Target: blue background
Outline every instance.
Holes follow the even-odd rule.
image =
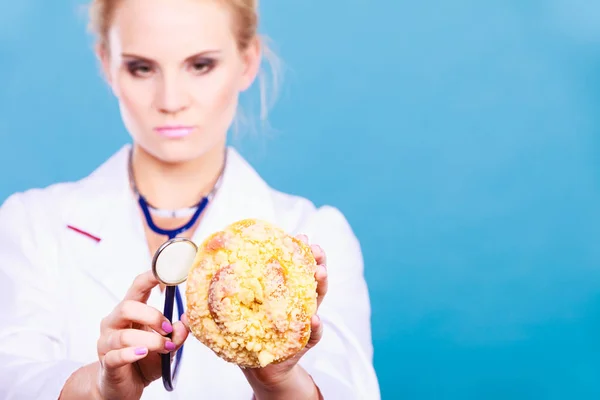
[[[424,1],[378,0],[305,0],[301,2],[263,1],[263,31],[274,40],[275,49],[286,65],[282,92],[269,118],[270,130],[240,135],[240,149],[274,187],[338,206],[347,216],[364,246],[366,273],[372,296],[375,361],[384,399],[590,399],[600,397],[600,69],[600,2],[589,0]],[[0,13],[0,162],[2,199],[17,190],[83,177],[129,139],[122,127],[116,104],[100,78],[80,2],[6,1]]]

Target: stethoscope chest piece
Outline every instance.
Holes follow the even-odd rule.
[[[158,281],[168,286],[174,286],[184,282],[187,278],[189,271],[193,264],[198,248],[194,242],[188,239],[178,237],[169,240],[162,244],[153,257],[152,266],[152,270],[154,275]]]
[[[193,264],[198,248],[194,242],[185,238],[176,237],[170,239],[161,245],[154,255],[152,262],[152,270],[154,275],[158,281],[166,285],[164,309],[163,313],[169,321],[173,321],[174,302],[177,301],[177,307],[180,319],[183,312],[183,300],[177,285],[186,281],[189,272]],[[166,390],[171,391],[174,389],[183,349],[182,345],[177,352],[175,359],[175,365],[171,369],[171,359],[170,354],[161,354],[161,364],[163,383]],[[171,333],[166,335],[171,338]]]

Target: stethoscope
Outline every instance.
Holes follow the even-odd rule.
[[[183,315],[184,307],[182,296],[178,285],[186,281],[189,270],[193,263],[198,249],[197,245],[191,240],[179,236],[193,227],[210,201],[214,196],[221,182],[222,174],[211,192],[206,196],[195,206],[179,210],[161,210],[154,207],[138,191],[134,181],[130,153],[129,162],[129,175],[132,188],[149,227],[155,233],[167,236],[168,240],[161,245],[154,255],[152,261],[152,271],[157,280],[166,286],[163,315],[172,323],[174,304],[176,300],[179,321]],[[182,357],[184,345],[182,345],[176,353],[173,368],[171,364],[171,353],[161,354],[161,364],[163,385],[168,392],[174,389]],[[157,227],[152,218],[152,213],[165,216],[179,217],[191,215],[189,221],[178,228],[168,230]],[[169,333],[167,337],[172,337]]]

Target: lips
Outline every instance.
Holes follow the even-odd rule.
[[[195,129],[195,127],[189,126],[164,126],[155,128],[155,131],[160,135],[166,138],[182,138],[187,136],[191,134]]]

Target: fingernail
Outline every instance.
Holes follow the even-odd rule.
[[[136,348],[135,350],[135,354],[138,355],[145,355],[147,353],[147,349],[145,348]]]
[[[169,351],[174,351],[176,349],[176,345],[172,342],[168,341],[165,344],[165,349]]]
[[[323,268],[318,268],[316,274],[315,272],[315,277],[318,279],[323,279],[327,277],[327,269],[321,266],[319,266]]]
[[[173,328],[171,324],[167,321],[164,321],[162,324],[162,329],[168,334],[173,332]]]

